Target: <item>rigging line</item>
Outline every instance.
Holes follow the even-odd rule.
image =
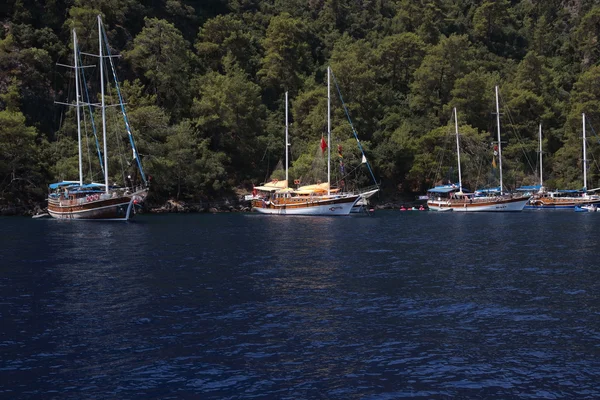
[[[443,148],[439,148],[436,153],[436,158],[434,158],[438,161],[434,164],[435,167],[430,170],[428,178],[432,179],[435,181],[437,181],[439,177],[439,179],[443,179],[442,168],[443,170],[443,163],[445,151]]]
[[[452,126],[448,125],[448,130],[444,137],[444,141],[443,145],[437,149],[436,160],[438,160],[436,164],[436,171],[430,171],[428,178],[430,179],[437,180],[437,178],[442,179],[444,178],[442,171],[444,160],[451,138],[454,134],[453,135],[451,127]]]
[[[110,48],[108,44],[108,40],[103,24],[101,29],[104,40],[104,42],[107,52],[108,59],[110,64],[121,109],[129,139],[131,144],[135,159],[137,163],[142,179],[146,185],[148,184],[142,165],[141,160],[138,154],[134,139],[132,134],[128,118],[126,112],[124,102],[121,93],[120,86],[118,81],[114,64],[112,60],[112,54]]]
[[[90,115],[90,119],[95,140],[95,143],[103,176],[104,174],[104,168],[103,157],[99,142],[98,137],[95,121],[91,104],[91,101],[85,76],[85,71],[83,68],[81,71],[81,76],[83,81],[81,84],[85,91],[86,98],[86,102],[88,106],[88,110]],[[81,52],[78,46],[77,52],[79,61],[79,65],[83,65],[82,63]],[[79,73],[79,71],[75,71],[75,73]]]
[[[450,151],[449,148],[453,144],[454,140],[454,135],[451,123],[453,120],[449,120],[448,130],[445,136],[445,140],[443,154],[444,156],[447,152],[449,158],[448,165],[454,164],[456,165],[458,155],[457,155],[456,151]],[[453,170],[454,166],[449,166],[447,177],[449,174]],[[454,177],[451,179],[454,180]],[[455,182],[450,182],[453,183]]]
[[[449,132],[445,137],[445,141],[443,147],[438,149],[439,161],[436,173],[442,181],[448,174],[443,172],[445,170],[449,171],[451,162],[449,154],[448,146],[449,140]],[[448,157],[448,161],[444,160]]]
[[[516,125],[513,118],[509,108],[507,107],[506,106],[506,102],[504,102],[501,94],[499,90],[499,96],[503,104],[505,105],[504,108],[508,117],[510,124],[511,129],[517,140],[521,146],[521,150],[528,164],[532,171],[536,171],[535,170],[532,165],[531,161],[528,155],[525,151],[524,146],[525,141],[519,134],[514,127]]]
[[[351,127],[353,133],[363,157],[366,162],[367,167],[370,173],[374,183],[379,186],[375,178],[370,165],[367,159],[363,148],[361,144],[356,131],[350,117],[349,112],[344,102],[337,80],[334,74],[332,69],[330,67],[330,71],[337,90],[344,110]]]
[[[61,129],[63,126],[65,118],[65,113],[66,107],[62,107],[60,112],[59,121],[58,127],[55,133],[55,137],[54,139],[57,144],[60,140],[61,134]],[[72,92],[71,86],[74,79],[71,79],[70,72],[67,81],[67,89],[66,102],[69,99]],[[60,151],[60,147],[58,145],[54,147],[54,156],[58,158],[63,158],[64,154]],[[55,90],[55,94],[59,91]],[[58,154],[61,157],[57,157]],[[56,96],[55,101],[56,103]]]
[[[64,126],[63,125],[64,113],[64,108],[63,108],[60,113],[59,123],[59,127],[57,131],[55,133],[55,144],[56,144],[60,141],[61,131],[60,127]],[[53,154],[56,158],[59,153],[59,146],[58,145],[54,146],[54,154]],[[61,157],[59,158],[63,158],[65,157]]]
[[[91,164],[92,166],[90,150],[90,145],[88,139],[88,125],[86,115],[86,113],[82,113],[83,118],[83,122],[85,142],[86,151],[88,168],[89,169],[88,173],[89,179],[90,177],[90,182],[94,182],[92,170]]]
[[[436,162],[434,165],[430,170],[427,177],[429,179],[436,181],[439,176],[440,180],[442,176],[442,168],[444,156],[445,151],[443,147],[436,150],[435,157]]]
[[[56,134],[55,141],[58,142],[59,140],[60,130],[62,126],[63,128],[63,123],[65,116],[65,107],[62,107],[61,110],[59,118],[59,123],[58,128]],[[71,88],[70,90],[71,82],[70,75],[67,80],[68,84],[67,93],[67,97],[71,92]],[[55,156],[58,152],[58,148],[57,147],[55,150]],[[59,92],[55,90],[55,93]],[[66,101],[68,102],[68,96]]]
[[[586,125],[590,125],[589,126],[593,134],[596,138],[597,142],[600,143],[600,138],[596,132],[595,131],[592,124],[591,119],[590,117],[586,115]],[[592,156],[594,163],[594,164],[599,171],[600,171],[600,166],[597,161],[592,152]]]
[[[437,149],[437,151],[436,160],[438,160],[436,169],[433,178],[431,176],[431,171],[428,178],[432,179],[435,181],[436,181],[438,177],[442,180],[444,179],[444,174],[442,174],[442,169],[446,152],[449,146],[449,142],[452,134],[451,126],[448,124],[448,130],[444,136],[444,141],[443,146]]]
[[[262,162],[266,156],[267,158],[267,165],[265,177],[263,182],[268,182],[269,176],[270,176],[269,172],[270,168],[270,157],[268,157],[268,148],[265,149],[265,154],[263,155],[263,159],[260,161]]]
[[[435,157],[436,162],[429,172],[428,178],[433,180],[435,181],[439,176],[441,179],[441,173],[444,155],[445,143],[444,146],[436,150]]]
[[[359,165],[354,167],[353,169],[342,175],[341,175],[339,180],[344,180],[348,178],[353,173],[359,169],[360,165],[359,163]],[[358,177],[358,175],[355,176]]]
[[[261,159],[261,162],[264,161],[265,158],[267,154],[268,150],[268,146],[266,146],[265,149],[265,151]]]
[[[90,149],[89,137],[88,126],[87,113],[83,111],[82,116],[83,126],[85,142],[85,147],[87,159],[87,165],[88,169],[87,174],[89,178],[90,182],[94,182],[94,178],[92,169],[92,165]],[[79,93],[83,93],[83,89],[84,85],[83,81],[79,81],[80,89]],[[82,170],[83,172],[83,165]]]
[[[119,139],[119,130],[117,127],[117,119],[113,111],[113,107],[107,108],[106,116],[110,123],[110,133],[114,134],[115,140],[115,146],[118,151],[114,153],[116,153],[121,169],[121,173],[124,183],[125,181],[124,167],[123,160],[123,155],[125,154],[121,145],[121,141]],[[105,90],[105,96],[108,101],[110,105],[114,103],[113,99],[114,95],[112,89],[113,89],[111,85],[106,85]],[[105,82],[109,82],[109,75],[107,69],[109,68],[104,68],[105,74]],[[107,133],[109,130],[109,125],[107,121]]]
[[[585,125],[589,125],[590,128],[592,132],[597,139],[598,143],[600,143],[600,138],[596,132],[595,131],[593,127],[591,122],[591,118],[586,114],[586,120],[587,124]]]
[[[484,163],[488,164],[482,155],[487,148],[486,146],[480,146],[478,150],[476,146],[477,151],[474,155],[474,161],[476,161],[475,165],[477,166],[476,173],[477,171],[475,178],[474,185],[475,191],[478,186],[485,186],[482,178],[482,174]]]
[[[123,155],[125,154],[119,135],[119,130],[117,127],[117,118],[115,114],[111,108],[108,114],[112,122],[113,132],[115,136],[115,139],[118,151],[118,158],[121,169],[121,175],[122,181],[125,185],[127,183],[124,159]],[[106,89],[108,94],[108,98],[112,99],[113,95],[112,92],[112,88],[109,84]],[[108,83],[108,73],[106,73],[106,78]]]

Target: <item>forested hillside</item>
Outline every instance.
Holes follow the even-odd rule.
[[[71,73],[56,63],[72,64],[71,30],[76,29],[82,48],[94,51],[95,17],[101,14],[113,49],[122,56],[117,62],[130,120],[146,172],[153,177],[150,201],[159,203],[171,198],[190,201],[217,198],[268,180],[284,154],[285,92],[290,92],[290,179],[302,178],[318,153],[321,136],[326,132],[326,68],[331,66],[355,128],[385,196],[420,193],[441,180],[456,180],[452,110],[457,107],[462,150],[463,182],[472,189],[494,182],[492,162],[496,127],[494,87],[499,85],[500,95],[504,181],[509,188],[538,182],[538,124],[543,126],[543,173],[546,187],[582,188],[582,112],[588,120],[589,187],[600,187],[597,159],[600,155],[600,142],[592,129],[600,129],[600,0],[561,0],[161,0],[4,0],[0,15],[0,205],[27,205],[44,199],[48,182],[77,178],[77,135],[73,123],[65,123],[72,113],[54,102],[66,101]],[[344,159],[361,161],[335,86],[332,128],[336,137],[331,149],[343,144]]]

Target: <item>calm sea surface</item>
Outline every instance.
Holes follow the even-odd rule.
[[[530,212],[511,214],[479,214],[379,211],[370,217],[283,217],[248,214],[141,215],[132,223],[79,222],[11,217],[0,219],[0,399],[275,399],[518,398],[547,399],[600,398],[600,213]]]

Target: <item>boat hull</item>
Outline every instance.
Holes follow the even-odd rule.
[[[349,215],[354,205],[361,197],[360,195],[327,198],[325,199],[287,200],[284,202],[276,203],[260,200],[254,200],[252,210],[263,214],[284,215],[313,215],[338,216]]]
[[[370,206],[369,201],[368,199],[373,196],[373,195],[379,191],[378,187],[377,189],[370,190],[363,193],[360,193],[360,197],[357,201],[352,208],[350,212],[353,213],[363,213],[368,212],[368,207]]]
[[[58,219],[87,220],[105,220],[126,221],[132,218],[135,214],[134,206],[143,200],[148,191],[142,191],[132,194],[113,197],[103,199],[101,196],[97,199],[88,196],[74,199],[48,198],[48,212],[51,217]]]
[[[578,206],[589,205],[596,205],[600,206],[600,199],[592,199],[584,197],[579,197],[577,198],[558,198],[554,199],[550,198],[538,199],[533,199],[526,205],[525,210],[571,210]]]
[[[471,212],[521,212],[530,198],[526,198],[516,197],[518,198],[498,199],[476,199],[472,202],[465,200],[429,200],[427,203],[430,210],[435,211]]]

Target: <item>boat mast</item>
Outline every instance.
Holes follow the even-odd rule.
[[[462,193],[462,178],[461,171],[460,154],[459,141],[459,137],[457,119],[457,112],[455,107],[454,109],[455,129],[456,135],[457,155],[458,170],[459,184],[459,192]]]
[[[80,105],[79,82],[79,78],[78,55],[78,49],[77,38],[75,29],[71,32],[73,33],[74,61],[75,80],[76,100],[77,131],[78,135],[78,153],[79,175],[79,185],[82,186],[83,184],[82,156],[81,124],[80,117]]]
[[[103,135],[104,157],[104,168],[105,192],[107,195],[109,191],[108,172],[108,155],[107,146],[106,123],[105,103],[104,88],[104,80],[103,65],[104,61],[103,57],[102,34],[102,22],[99,14],[97,18],[98,22],[99,46],[100,74],[101,92],[101,101],[102,121]]]
[[[102,29],[102,34],[104,38],[104,42],[106,46],[106,57],[109,61],[112,73],[121,111],[130,143],[133,152],[133,156],[136,161],[141,177],[145,185],[148,185],[148,181],[144,172],[141,161],[130,126],[125,107],[125,105],[121,91],[114,64],[112,61],[112,57],[117,57],[111,54],[110,46],[108,44],[108,40],[106,36],[106,32]]]
[[[328,186],[328,195],[330,195],[330,185],[331,187],[330,178],[330,153],[331,145],[330,147],[331,135],[331,130],[330,111],[331,107],[330,106],[331,99],[330,94],[330,68],[328,65],[327,72],[327,113],[328,121],[327,119],[328,129],[328,138],[327,142],[328,150],[327,178]]]
[[[586,147],[586,130],[585,117],[585,113],[582,113],[583,129],[583,174],[584,188],[583,186],[584,191],[587,191],[587,168]]]
[[[539,153],[540,153],[539,157],[540,165],[540,191],[543,185],[542,162],[542,125],[540,122],[539,129]]]
[[[288,171],[288,148],[289,144],[288,139],[288,93],[286,90],[285,95],[285,174],[286,184],[289,188]]]
[[[496,105],[497,127],[498,150],[499,164],[499,175],[500,189],[501,195],[503,192],[503,188],[502,165],[501,147],[500,126],[500,116],[499,109],[498,90],[498,86],[495,86]]]

